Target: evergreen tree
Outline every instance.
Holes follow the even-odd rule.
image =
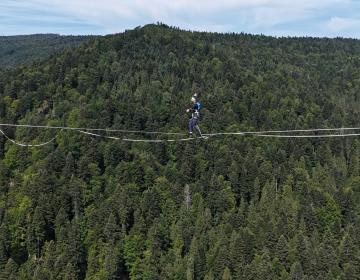
[[[17,270],[18,272],[18,264],[11,258],[10,257],[5,266],[1,271],[0,269],[0,279],[3,280],[14,280],[18,279]]]
[[[223,274],[221,279],[224,280],[231,280],[232,278],[230,270],[227,266],[224,270]]]
[[[279,259],[282,264],[286,267],[287,266],[288,248],[287,242],[284,236],[282,235],[281,235],[276,245],[275,251],[276,255]]]
[[[296,262],[291,265],[290,273],[289,278],[289,279],[296,280],[302,280],[304,275],[303,276],[303,271],[300,263],[298,262]]]
[[[43,215],[43,211],[39,205],[35,209],[33,216],[32,223],[28,230],[29,231],[28,238],[28,250],[30,254],[34,254],[37,258],[39,258],[41,254],[41,249],[45,241],[46,232],[46,222]]]
[[[8,261],[8,236],[7,231],[4,225],[1,225],[0,228],[0,269],[3,269]]]

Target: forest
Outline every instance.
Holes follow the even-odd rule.
[[[75,131],[1,126],[8,137],[23,143],[38,144],[57,136],[55,141],[43,147],[19,147],[0,135],[0,279],[40,280],[197,279],[251,279],[255,280],[268,279],[360,279],[360,137],[281,139],[228,135],[175,143],[153,143],[129,142],[93,137]],[[188,115],[185,111],[194,92],[198,92],[203,106],[200,124],[203,133],[287,129],[358,127],[360,116],[360,40],[338,38],[278,38],[250,34],[191,32],[160,24],[151,24],[118,34],[92,38],[75,47],[70,48],[28,65],[0,71],[0,123],[23,124],[187,133]],[[168,139],[176,136],[112,132],[103,135],[141,139]]]
[[[13,68],[22,65],[28,65],[37,60],[44,60],[53,55],[67,48],[73,48],[90,39],[96,36],[63,36],[55,34],[36,34],[32,35],[2,36],[0,36],[0,69]]]

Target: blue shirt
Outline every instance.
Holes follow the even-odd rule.
[[[193,117],[198,118],[199,116],[200,104],[199,102],[195,102],[197,103],[193,104],[192,108],[190,108],[190,110],[192,113],[192,117],[195,118]]]

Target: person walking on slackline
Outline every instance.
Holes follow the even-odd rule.
[[[187,113],[191,112],[191,118],[189,121],[188,128],[190,136],[194,135],[193,134],[193,133],[195,127],[199,132],[201,137],[203,137],[199,128],[198,123],[200,117],[200,113],[201,105],[200,101],[198,100],[197,93],[196,93],[192,96],[191,101],[191,107],[186,110]]]

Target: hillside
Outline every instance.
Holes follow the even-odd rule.
[[[54,34],[37,34],[33,35],[4,36],[0,36],[0,68],[4,69],[11,68],[21,65],[28,65],[37,60],[43,60],[47,58],[51,55],[67,48],[75,47],[84,42],[97,36],[62,36]]]
[[[360,137],[308,139],[281,139],[234,136],[213,137],[203,140],[169,143],[135,143],[92,137],[74,131],[1,127],[6,134],[17,141],[36,144],[57,136],[53,144],[38,148],[19,147],[0,136],[0,279],[85,279],[89,280],[122,279],[355,279],[360,275],[360,190]],[[292,38],[276,38],[243,34],[224,34],[189,32],[161,25],[150,25],[119,34],[98,38],[33,65],[0,72],[0,123],[11,123],[96,128],[103,128],[186,133],[188,117],[185,110],[194,91],[199,92],[204,107],[200,125],[204,133],[217,132],[338,127],[357,127],[360,116],[360,41],[344,39]],[[139,139],[162,139],[166,136],[107,132],[102,134]]]

